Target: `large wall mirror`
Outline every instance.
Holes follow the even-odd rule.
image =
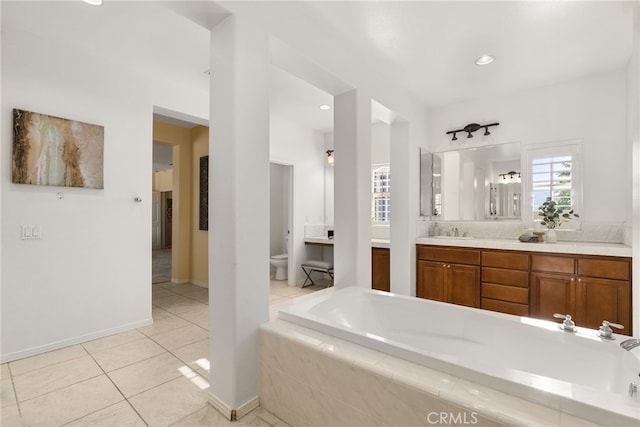
[[[432,157],[432,197],[431,208],[432,216],[439,219],[456,221],[465,220],[520,220],[523,201],[521,178],[522,167],[521,162],[521,142],[510,143],[434,153]]]

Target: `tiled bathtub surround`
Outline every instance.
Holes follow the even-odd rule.
[[[276,320],[262,326],[260,333],[260,405],[291,425],[445,425],[457,423],[490,426],[501,425],[589,426],[596,425],[562,412],[545,407],[400,359],[280,320]]]
[[[434,225],[437,222],[443,236],[454,228],[458,229],[460,233],[467,232],[474,238],[497,239],[516,239],[523,233],[529,230],[521,221],[488,221],[484,222],[478,221],[450,221],[444,222],[440,221],[425,221],[421,218],[417,223],[418,237],[425,237],[433,235]],[[631,227],[626,225],[622,222],[596,222],[582,221],[581,230],[570,230],[560,227],[556,229],[559,241],[606,243],[622,243],[630,245],[631,239]]]

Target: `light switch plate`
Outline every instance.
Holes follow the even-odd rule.
[[[41,238],[42,227],[39,225],[21,225],[21,240],[40,240]]]

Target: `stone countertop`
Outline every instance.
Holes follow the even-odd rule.
[[[329,239],[325,237],[306,237],[305,240],[306,244],[326,246],[333,246],[334,242],[334,239]],[[390,241],[386,239],[371,239],[371,246],[375,248],[390,248]]]
[[[527,243],[521,242],[516,239],[498,239],[466,238],[420,237],[416,239],[416,244],[466,247],[488,249],[497,249],[566,254],[594,255],[609,256],[632,257],[632,247],[622,244],[615,244],[584,242],[533,243]]]

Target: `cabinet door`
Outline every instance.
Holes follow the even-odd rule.
[[[386,291],[390,291],[390,253],[389,249],[381,248],[372,248],[372,289]]]
[[[553,313],[569,314],[576,318],[575,307],[575,279],[573,275],[566,275],[539,273],[531,273],[531,295],[530,313],[532,317],[556,321],[553,317]]]
[[[418,260],[417,285],[416,295],[419,297],[435,300],[443,302],[447,302],[446,282],[447,272],[446,264],[438,262]]]
[[[478,308],[480,308],[480,267],[467,265],[453,264],[449,264],[447,268],[448,302]]]
[[[631,285],[629,281],[588,278],[579,278],[578,285],[579,295],[583,296],[578,300],[582,302],[578,308],[579,320],[579,326],[597,329],[601,325],[603,320],[607,320],[611,322],[622,324],[625,328],[624,330],[615,332],[631,335],[630,300],[630,289]]]

